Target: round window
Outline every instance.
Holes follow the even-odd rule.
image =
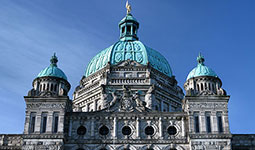
[[[128,126],[124,126],[122,129],[122,134],[125,135],[130,135],[131,133],[131,128]]]
[[[77,134],[80,135],[85,135],[86,133],[86,128],[84,126],[80,126],[77,130]]]
[[[148,135],[153,135],[154,133],[154,128],[151,126],[147,126],[145,129],[145,134]]]
[[[175,135],[177,132],[177,130],[175,126],[169,126],[167,130],[168,134],[171,135]]]
[[[100,127],[99,132],[101,135],[107,135],[109,132],[109,130],[107,126],[103,125],[104,126]]]

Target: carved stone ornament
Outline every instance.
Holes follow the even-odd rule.
[[[31,108],[29,109],[34,108],[59,108],[64,109],[66,105],[65,103],[29,103],[28,105],[27,103],[27,108]]]
[[[205,91],[201,91],[203,92],[198,93],[198,95],[216,95],[213,91],[207,90]]]
[[[205,108],[212,109],[227,109],[227,104],[222,102],[222,103],[220,102],[214,103],[210,102],[212,103],[189,103],[189,108],[195,109],[193,108],[197,109],[201,109]]]
[[[140,95],[138,91],[133,95],[132,96],[131,91],[127,86],[123,86],[123,92],[122,96],[119,96],[116,91],[112,92],[111,93],[111,94],[113,98],[111,102],[108,102],[108,104],[106,106],[108,112],[118,111],[123,112],[132,112],[136,110],[137,111],[141,112],[147,110],[145,106],[146,104],[145,102],[140,99]]]

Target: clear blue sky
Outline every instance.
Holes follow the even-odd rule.
[[[22,133],[24,128],[25,110],[25,103],[23,98],[32,87],[32,82],[39,72],[49,65],[49,59],[55,51],[59,59],[58,65],[66,74],[73,88],[69,93],[70,97],[85,71],[87,65],[91,58],[101,50],[109,46],[119,39],[118,22],[126,15],[125,0],[29,0],[0,0],[0,7],[0,89],[0,133]],[[254,95],[255,75],[255,0],[145,0],[130,0],[133,9],[131,14],[140,22],[139,37],[142,42],[158,51],[166,57],[180,86],[182,87],[190,70],[196,66],[196,58],[200,50],[205,57],[205,63],[215,71],[223,82],[223,87],[231,97],[229,103],[229,119],[232,133],[255,133],[255,100]]]

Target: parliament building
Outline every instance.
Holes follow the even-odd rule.
[[[255,150],[255,135],[231,134],[229,127],[228,108],[230,97],[223,88],[223,82],[217,74],[206,65],[204,57],[200,54],[194,60],[197,64],[188,74],[184,87],[185,94],[176,79],[166,58],[157,51],[141,42],[137,34],[139,23],[132,15],[130,5],[127,3],[127,14],[119,23],[120,38],[116,43],[104,49],[91,59],[82,78],[72,94],[72,98],[67,97],[71,86],[64,72],[57,65],[58,59],[54,53],[50,60],[50,65],[40,72],[32,83],[32,88],[25,97],[26,111],[24,129],[23,134],[0,134],[0,150],[232,150]]]

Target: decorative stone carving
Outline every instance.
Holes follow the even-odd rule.
[[[66,107],[66,103],[28,103],[27,106],[27,108],[31,109],[40,108],[38,109],[45,108],[49,108],[49,109],[53,108],[57,108],[60,109],[58,108],[64,109]]]

